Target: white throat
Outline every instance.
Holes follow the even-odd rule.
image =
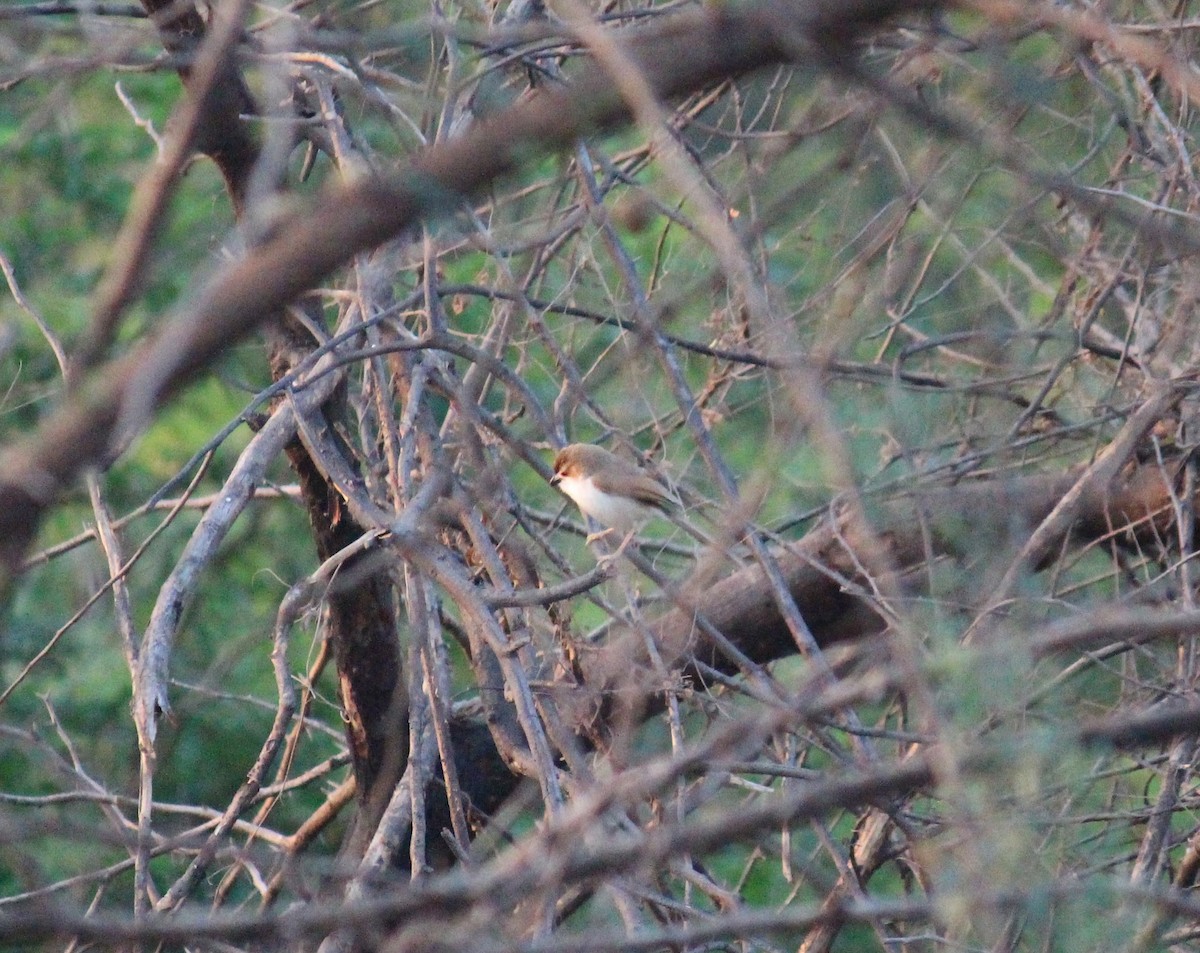
[[[563,476],[558,481],[559,488],[574,501],[582,512],[604,526],[627,532],[633,529],[651,515],[648,509],[630,497],[615,495],[601,490],[596,487],[591,477]]]

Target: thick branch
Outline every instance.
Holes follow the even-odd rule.
[[[799,542],[776,553],[790,593],[819,645],[868,640],[884,631],[885,623],[872,606],[854,592],[872,589],[853,553],[869,538],[883,538],[894,566],[923,565],[928,556],[961,556],[964,541],[976,547],[982,537],[1019,549],[1024,534],[1041,524],[1078,480],[1078,471],[1061,475],[1041,475],[1013,480],[994,480],[933,490],[888,504],[873,535],[843,522],[821,525]],[[674,668],[692,657],[719,670],[734,671],[736,666],[700,634],[694,613],[701,614],[750,659],[761,664],[796,654],[798,650],[761,567],[751,566],[716,583],[695,600],[695,613],[676,608],[653,624],[654,641],[664,664]],[[1076,523],[1063,529],[1051,545],[1061,544],[1067,532],[1076,545],[1086,545],[1125,529],[1149,535],[1172,517],[1170,476],[1154,465],[1141,465],[1109,488],[1094,486],[1079,497]],[[623,699],[626,709],[641,709],[663,687],[647,657],[644,636],[630,632],[580,656],[583,685],[564,692],[563,709],[573,709],[581,723],[600,715],[610,720],[616,713],[600,700]],[[462,771],[465,793],[478,804],[494,804],[517,786],[496,750],[481,745],[472,749],[470,770]]]
[[[215,276],[191,306],[131,356],[105,367],[83,391],[50,417],[35,434],[0,455],[0,555],[11,570],[32,540],[42,513],[85,467],[117,451],[118,429],[140,430],[147,426],[154,412],[229,346],[359,252],[396,236],[413,223],[449,212],[472,195],[540,155],[568,147],[584,134],[629,120],[629,112],[603,68],[592,64],[567,88],[548,88],[421,155],[408,169],[390,177],[363,179],[329,189],[316,204],[281,221],[273,237]],[[716,81],[787,60],[805,39],[816,49],[837,50],[892,14],[936,5],[910,0],[802,3],[772,0],[742,8],[712,7],[680,16],[661,26],[627,34],[628,51],[656,95],[669,99]]]
[[[981,538],[993,539],[1000,548],[1012,541],[1012,533],[1039,527],[1078,481],[1078,471],[1060,475],[1041,475],[1008,481],[994,480],[914,494],[888,505],[880,525],[872,531],[841,521],[819,527],[800,542],[776,554],[788,589],[821,647],[841,641],[866,639],[883,631],[885,623],[869,604],[855,595],[855,590],[872,592],[871,581],[862,575],[864,543],[879,537],[889,548],[889,563],[902,569],[923,564],[928,556],[959,556],[966,528],[970,543],[978,545]],[[753,565],[714,584],[696,601],[695,608],[751,660],[767,663],[798,651],[762,570]],[[1067,532],[1080,544],[1096,540],[1121,527],[1143,525],[1153,516],[1170,517],[1171,487],[1161,469],[1143,465],[1111,487],[1092,485],[1079,495],[1074,525],[1061,526],[1040,552],[1041,558],[1061,544]],[[589,690],[604,694],[619,686],[628,692],[632,672],[650,672],[641,635],[631,634],[608,643],[582,661]],[[702,638],[691,611],[676,609],[654,625],[655,641],[664,662],[671,665],[691,656],[722,671],[733,671],[733,664]]]

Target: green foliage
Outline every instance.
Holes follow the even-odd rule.
[[[1138,208],[1161,200],[1166,174],[1147,149],[1132,149],[1131,115],[1158,122],[1160,90],[1139,74],[1123,83],[1072,67],[1082,53],[1041,28],[1009,37],[958,11],[917,50],[908,31],[864,52],[861,83],[813,67],[752,77],[671,120],[681,159],[639,127],[588,139],[568,155],[518,154],[519,172],[469,209],[327,281],[328,322],[413,299],[376,330],[384,341],[442,331],[506,364],[467,407],[455,386],[479,368],[457,354],[406,391],[381,357],[346,374],[344,439],[362,467],[390,452],[391,428],[433,440],[488,530],[526,546],[543,585],[590,570],[595,552],[544,519],[564,502],[515,451],[518,443],[545,462],[562,436],[645,452],[717,521],[732,506],[697,437],[697,418],[746,497],[762,498],[752,516],[772,545],[800,537],[818,515],[864,507],[881,545],[853,556],[886,631],[828,680],[815,660],[786,659],[730,685],[664,682],[676,707],[638,727],[610,764],[601,738],[561,759],[569,802],[591,794],[586,768],[627,778],[712,739],[713,730],[774,703],[782,711],[832,685],[859,691],[851,706],[771,732],[754,755],[828,779],[931,751],[937,777],[928,790],[867,800],[893,820],[886,859],[857,886],[879,899],[930,896],[948,944],[999,945],[974,917],[979,882],[1026,897],[1010,946],[1063,950],[1120,946],[1133,934],[1096,869],[1119,868],[1137,851],[1164,778],[1162,754],[1083,751],[1075,741],[1080,720],[1185,691],[1193,675],[1175,644],[1034,660],[1029,633],[1106,603],[1177,602],[1191,561],[1174,539],[1138,550],[1116,529],[1100,544],[1021,568],[995,604],[992,597],[1030,534],[996,503],[952,519],[927,513],[928,561],[893,566],[885,537],[894,496],[989,475],[1058,472],[1093,461],[1134,396],[1143,365],[1109,353],[1129,338],[1162,251],[1141,241],[1125,204],[1107,218],[1045,186],[1059,173]],[[56,553],[96,521],[84,491],[74,486],[43,521],[31,564],[8,603],[0,691],[24,678],[2,705],[0,791],[35,796],[82,789],[106,803],[5,807],[24,827],[0,848],[0,895],[128,861],[141,767],[129,706],[132,677],[101,548],[92,536]],[[90,323],[101,278],[122,253],[117,238],[156,151],[114,89],[162,134],[181,92],[169,69],[131,73],[93,65],[94,38],[66,29],[36,31],[24,82],[0,85],[0,195],[6,196],[2,250],[30,304],[71,350]],[[156,834],[193,832],[243,784],[272,724],[277,690],[270,651],[282,600],[317,564],[309,515],[291,499],[254,500],[204,573],[171,647],[171,716],[161,721],[155,769]],[[329,43],[328,60],[296,57],[287,80],[331,82],[349,141],[379,170],[400,169],[468,106],[493,113],[526,95],[527,63],[469,41],[499,13],[486,4],[320,3],[305,44]],[[171,402],[101,476],[120,540],[135,641],[139,640],[201,517],[194,508],[130,515],[150,499],[219,493],[253,433],[238,417],[271,381],[260,340],[239,344]],[[669,924],[684,903],[697,923],[722,913],[720,890],[754,911],[821,903],[846,868],[868,810],[854,803],[697,857],[681,848],[665,866],[605,886]],[[162,328],[241,241],[216,167],[198,159],[176,183],[148,270],[113,344],[122,354]],[[496,615],[545,715],[562,648],[589,653],[608,627],[653,616],[672,599],[629,575],[545,613]],[[570,849],[679,820],[730,817],[810,782],[717,760],[630,804],[605,805]],[[31,315],[4,295],[0,323],[13,330],[0,359],[0,441],[12,446],[68,399],[59,367]],[[286,655],[291,684],[314,693],[290,776],[346,750],[340,686],[331,670],[307,685],[335,578],[293,627]],[[284,795],[264,824],[288,837],[321,805],[344,770]],[[556,821],[559,804],[521,810],[482,852],[518,851]],[[499,584],[477,546],[445,542],[453,527],[424,528],[473,585]],[[64,890],[73,902],[127,910],[132,878],[123,867],[112,879]],[[567,921],[572,930],[618,930],[620,906],[595,889]],[[641,549],[658,569],[682,578],[691,562],[661,547],[681,536],[659,522]],[[402,506],[389,479],[425,479],[381,468],[362,475],[384,511]],[[898,925],[847,924],[834,950],[866,949]],[[449,646],[456,700],[480,694],[464,649]],[[905,98],[906,55],[934,55],[938,73]],[[241,64],[261,94],[270,35],[256,20],[254,53]],[[1190,808],[1172,816],[1166,857],[1177,861],[1195,824]],[[269,869],[282,856],[239,829],[229,844]],[[572,75],[582,51],[558,42],[535,52]],[[180,875],[188,855],[171,851],[150,864],[158,884]],[[379,304],[358,279],[396,253]],[[1085,886],[1044,905],[1034,885],[1072,878]],[[322,154],[305,194],[347,176]],[[463,606],[431,583],[445,621],[465,626]],[[252,904],[259,884],[239,872],[231,902]],[[310,850],[322,877],[341,828]],[[526,506],[535,532],[513,529],[509,509]],[[953,134],[953,117],[973,120],[980,142]],[[195,897],[208,903],[220,882],[212,870]],[[282,485],[297,479],[282,459],[270,474]],[[287,884],[288,903],[313,886]]]

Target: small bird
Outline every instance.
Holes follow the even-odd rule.
[[[575,502],[584,515],[605,526],[605,532],[588,535],[588,543],[615,529],[631,535],[640,524],[658,512],[667,516],[678,504],[668,489],[641,467],[595,445],[576,443],[563,448],[556,456],[551,484],[557,487]]]

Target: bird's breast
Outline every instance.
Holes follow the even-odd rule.
[[[647,515],[641,504],[629,497],[615,495],[598,489],[590,478],[563,476],[558,483],[559,488],[574,501],[582,512],[604,526],[626,531],[630,530]]]

